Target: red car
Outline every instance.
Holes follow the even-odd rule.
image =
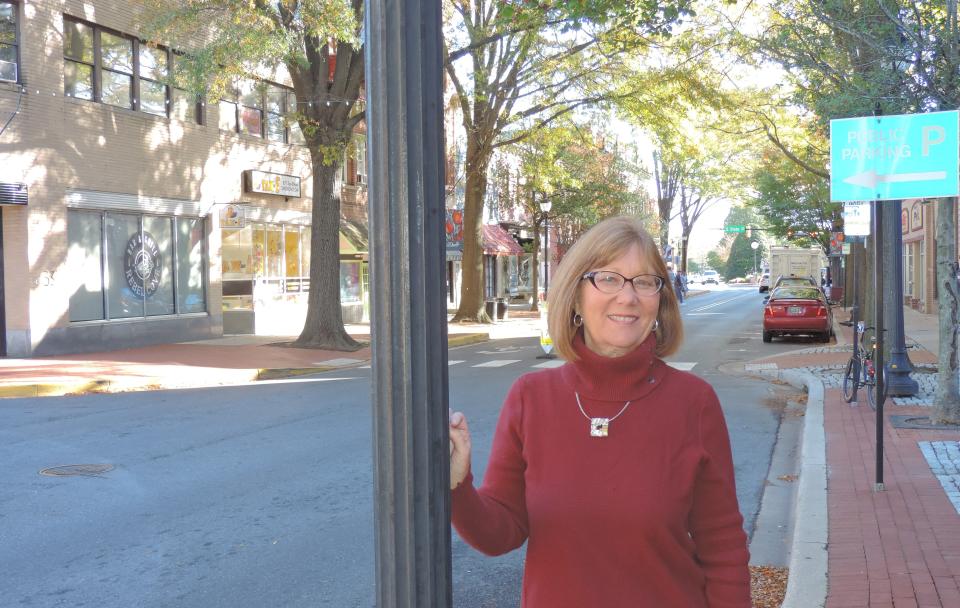
[[[774,289],[764,307],[762,339],[767,343],[771,342],[774,335],[814,335],[824,342],[829,342],[832,334],[832,312],[821,289],[811,286],[788,285]]]

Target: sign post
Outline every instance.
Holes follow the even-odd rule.
[[[882,255],[882,220],[880,210],[881,201],[899,201],[905,198],[927,198],[950,197],[960,195],[958,132],[960,128],[960,112],[954,111],[881,117],[880,107],[878,102],[874,116],[832,120],[830,124],[830,184],[832,201],[854,201],[873,200],[874,283],[876,296],[875,321],[877,340],[875,367],[877,371],[876,394],[876,470],[875,491],[883,491],[883,400],[887,372],[883,364],[883,278],[880,270]],[[891,369],[902,375],[909,372],[910,366],[903,343],[902,318],[902,288],[895,273],[893,298],[897,319]]]

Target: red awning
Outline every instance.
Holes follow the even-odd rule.
[[[498,225],[483,225],[483,250],[486,255],[522,255],[525,253],[523,249],[509,233]]]

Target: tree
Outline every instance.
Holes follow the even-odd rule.
[[[148,0],[148,32],[156,41],[172,45],[186,53],[178,58],[177,86],[205,95],[208,102],[215,102],[234,78],[250,78],[256,68],[282,66],[290,75],[298,107],[285,118],[299,124],[311,156],[313,204],[312,208],[310,286],[305,326],[294,344],[298,346],[353,351],[363,346],[349,337],[343,325],[339,290],[340,166],[355,126],[363,120],[364,112],[359,108],[364,72],[364,51],[360,36],[363,6],[362,0],[314,0],[270,2],[263,0],[192,0],[185,2]]]
[[[687,12],[689,0],[669,0],[664,3],[623,3],[610,0],[571,0],[552,3],[509,3],[496,0],[476,0],[472,2],[450,2],[445,67],[455,91],[467,137],[463,266],[461,302],[454,321],[489,321],[483,309],[481,239],[481,218],[487,185],[487,174],[494,149],[521,141],[559,117],[611,95],[608,78],[628,50],[644,46],[644,36],[663,36],[674,21]]]

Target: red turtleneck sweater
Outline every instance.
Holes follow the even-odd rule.
[[[697,376],[672,369],[654,356],[654,336],[625,357],[609,358],[592,353],[579,338],[575,345],[580,361],[522,376],[509,391],[500,416],[482,486],[475,490],[471,475],[452,492],[453,522],[462,539],[490,556],[508,552],[528,541],[521,605],[525,608],[750,608],[747,542],[737,501],[729,440],[721,407],[712,388]],[[590,417],[613,417],[629,399],[632,404],[610,425],[608,438],[590,437],[590,425],[577,406],[574,391],[578,392],[584,409]]]

